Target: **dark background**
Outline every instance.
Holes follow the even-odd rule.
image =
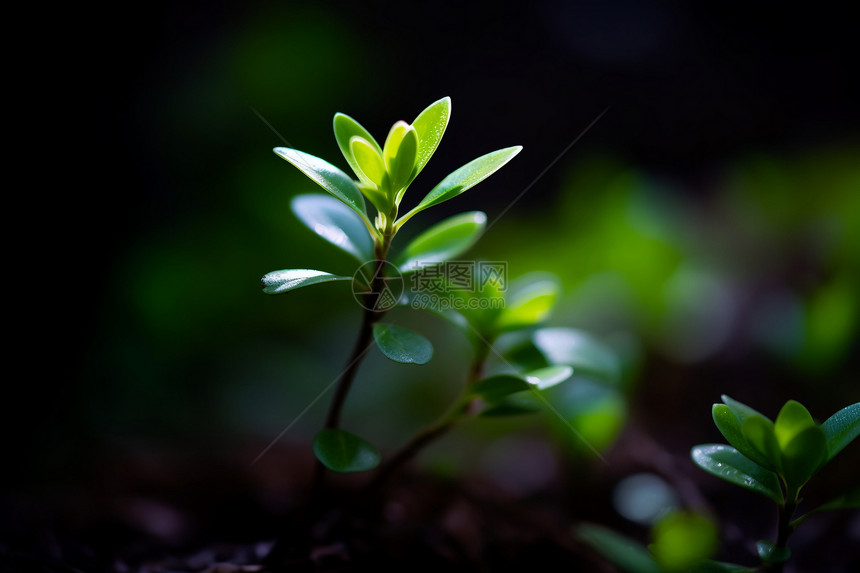
[[[718,440],[705,413],[722,392],[735,392],[772,417],[786,397],[798,398],[822,418],[857,398],[857,269],[859,123],[855,21],[841,8],[638,2],[548,2],[410,6],[399,3],[182,3],[51,11],[48,26],[23,20],[34,59],[15,62],[22,105],[6,111],[23,128],[14,158],[26,176],[14,188],[9,229],[22,217],[13,245],[22,272],[12,282],[24,296],[9,305],[24,319],[13,327],[7,410],[4,528],[17,534],[46,527],[91,526],[90,503],[108,482],[121,491],[127,459],[179,449],[200,484],[219,480],[208,459],[223,456],[233,471],[253,458],[315,394],[311,380],[330,377],[347,352],[357,317],[351,298],[329,285],[275,299],[259,294],[258,278],[272,269],[298,267],[349,271],[349,262],[299,227],[287,208],[291,195],[315,189],[270,150],[285,143],[342,165],[331,132],[331,115],[340,110],[360,120],[379,140],[396,119],[410,120],[432,100],[452,96],[452,122],[436,155],[416,185],[428,186],[475,156],[511,144],[525,149],[501,174],[421,220],[426,225],[449,213],[483,208],[493,221],[527,186],[529,190],[486,236],[478,256],[508,258],[515,273],[546,267],[564,278],[575,326],[632,334],[642,350],[632,407],[658,437],[672,438],[671,414],[695,436],[667,446],[682,455],[693,442]],[[672,269],[714,260],[744,263],[707,267],[741,292],[734,316],[744,318],[758,308],[760,292],[782,292],[809,317],[820,293],[836,309],[821,311],[823,327],[775,353],[760,353],[737,325],[713,351],[684,354],[660,320],[675,307],[662,296]],[[619,172],[647,189],[645,210],[672,254],[665,260],[614,230],[620,216],[610,188]],[[392,391],[357,399],[356,421],[389,398],[417,402],[391,421],[407,429],[444,406],[445,387],[423,405],[420,391]],[[634,296],[619,303],[607,294],[592,313],[579,311],[592,303],[580,290],[588,275],[630,264]],[[305,442],[325,412],[321,403],[286,441]],[[678,316],[714,305],[691,290]],[[562,152],[603,112],[603,116],[562,157]],[[696,336],[696,327],[685,323],[684,336]]]

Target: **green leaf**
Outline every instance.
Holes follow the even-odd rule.
[[[777,471],[781,471],[781,451],[774,432],[774,424],[768,419],[760,415],[751,415],[744,420],[741,424],[741,431],[744,437],[747,441],[768,463],[762,465],[766,468]]]
[[[756,543],[756,550],[759,557],[764,561],[768,563],[784,563],[790,558],[791,554],[790,548],[786,547],[777,548],[772,542],[765,540],[761,540]]]
[[[382,186],[386,171],[385,165],[383,159],[374,147],[365,139],[359,136],[353,136],[350,140],[350,150],[355,162],[354,170],[362,182],[366,185],[370,185],[378,187]]]
[[[694,462],[707,472],[751,491],[762,494],[778,503],[783,503],[783,496],[778,479],[775,473],[760,466],[746,457],[733,447],[720,444],[707,444],[693,447],[691,455]]]
[[[531,387],[529,383],[521,377],[509,374],[501,374],[485,378],[475,383],[471,389],[472,393],[480,397],[487,402],[497,402],[509,395],[515,393],[529,390]]]
[[[570,378],[574,370],[570,366],[564,365],[554,365],[527,372],[525,375],[526,380],[533,385],[539,390],[544,390],[552,387]]]
[[[329,428],[321,431],[317,434],[313,442],[313,451],[318,460],[329,469],[338,472],[358,472],[370,470],[377,466],[380,460],[380,455],[377,449],[370,443],[354,434],[343,430]]]
[[[349,165],[363,183],[368,184],[373,183],[369,180],[364,180],[361,171],[355,158],[352,153],[350,142],[353,137],[360,137],[370,144],[380,157],[382,154],[382,149],[377,142],[369,132],[355,120],[349,116],[338,112],[334,117],[333,123],[334,133],[339,147]]]
[[[502,167],[521,151],[522,146],[515,146],[492,152],[476,159],[454,171],[446,177],[424,197],[418,205],[398,220],[396,224],[399,227],[419,212],[457,196],[481,182]]]
[[[373,249],[373,241],[364,224],[354,211],[335,198],[327,195],[311,194],[295,196],[291,202],[292,210],[296,215],[307,227],[326,240],[352,255],[361,262],[365,262],[374,258]]]
[[[396,261],[396,265],[402,273],[411,272],[449,260],[463,253],[475,243],[485,228],[487,217],[483,212],[475,211],[459,214],[444,220],[420,234],[407,245]]]
[[[860,401],[842,409],[829,418],[821,425],[826,437],[827,459],[829,461],[860,434]]]
[[[709,558],[715,553],[718,543],[718,533],[716,525],[709,519],[703,515],[687,511],[673,511],[659,520],[652,529],[653,542],[649,549],[664,573],[696,570],[697,566]]]
[[[395,202],[399,204],[402,195],[401,190],[409,183],[415,165],[418,143],[418,138],[414,128],[403,121],[399,121],[392,128],[386,140],[383,150],[383,155],[386,167],[391,179],[391,189],[398,192]]]
[[[730,444],[737,449],[744,455],[763,467],[774,466],[768,459],[749,443],[742,433],[740,421],[733,411],[726,404],[714,404],[712,410],[712,416],[716,426]]]
[[[507,417],[534,414],[542,410],[542,406],[531,399],[531,396],[523,393],[516,393],[505,397],[488,405],[489,406],[480,412],[478,416],[485,417]]]
[[[661,573],[661,570],[650,554],[644,547],[633,541],[608,529],[597,525],[585,524],[575,530],[575,536],[594,549],[606,559],[627,573]]]
[[[800,432],[810,427],[817,426],[808,410],[801,404],[794,400],[788,400],[780,410],[774,423],[774,432],[781,449],[784,449],[789,442]]]
[[[338,276],[322,271],[306,269],[290,269],[286,270],[281,270],[268,273],[262,278],[262,284],[263,292],[267,294],[278,294],[301,287],[329,281],[346,280],[350,280],[351,277]]]
[[[561,328],[542,328],[535,331],[532,337],[533,343],[549,362],[555,364],[566,364],[572,366],[578,375],[586,375],[610,382],[618,382],[621,377],[621,365],[616,355],[605,345],[589,333],[577,329]]]
[[[292,164],[315,182],[352,209],[370,226],[367,216],[366,208],[362,194],[352,179],[344,172],[327,162],[317,157],[294,149],[279,147],[274,149],[275,153]]]
[[[782,473],[790,487],[794,486],[798,487],[802,485],[819,469],[826,459],[826,440],[824,432],[819,426],[813,425],[799,432],[782,450]]]
[[[421,172],[437,148],[445,132],[450,117],[451,107],[451,97],[445,97],[435,102],[429,106],[418,115],[412,124],[416,131],[418,138],[418,147],[415,165],[415,176]]]
[[[376,343],[380,350],[386,357],[395,362],[409,364],[426,364],[432,358],[433,352],[432,344],[426,338],[415,332],[406,328],[384,323],[376,323],[373,327],[373,333]]]
[[[506,303],[495,324],[495,328],[499,331],[515,330],[536,324],[547,318],[559,294],[559,283],[555,280],[540,280],[529,284],[513,293]]]

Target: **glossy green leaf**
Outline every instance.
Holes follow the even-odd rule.
[[[743,403],[735,400],[726,395],[722,395],[721,398],[724,403],[733,411],[742,424],[748,417],[756,416],[760,416],[767,419],[764,415]]]
[[[278,294],[302,287],[324,282],[342,280],[350,280],[351,277],[339,276],[322,271],[306,269],[290,269],[286,270],[281,270],[268,273],[262,278],[262,284],[263,292],[267,294]]]
[[[776,547],[772,542],[765,540],[761,540],[756,543],[756,550],[758,555],[764,562],[771,563],[784,563],[790,558],[791,554],[790,548],[786,547]]]
[[[386,171],[384,161],[376,149],[365,139],[359,136],[353,136],[350,140],[349,147],[355,162],[354,170],[361,180],[366,184],[371,184],[378,187],[382,186]]]
[[[575,532],[579,539],[594,549],[606,559],[627,573],[661,573],[661,569],[647,550],[639,544],[613,531],[597,525],[586,524],[579,527]]]
[[[383,149],[383,155],[388,173],[391,179],[391,189],[395,191],[399,190],[409,183],[415,164],[418,145],[418,138],[414,128],[410,125],[401,121],[396,123],[390,132]],[[397,204],[402,195],[398,193]]]
[[[375,341],[380,350],[386,357],[395,362],[407,364],[426,364],[432,358],[433,352],[432,344],[423,336],[406,328],[384,323],[376,323],[373,327],[373,333]]]
[[[714,404],[712,410],[712,416],[716,426],[730,444],[751,460],[764,467],[772,469],[776,467],[773,463],[749,443],[742,433],[740,421],[733,411],[725,404]]]
[[[774,426],[772,422],[763,416],[757,415],[751,415],[744,420],[741,425],[741,431],[744,437],[747,441],[758,453],[762,458],[768,462],[764,467],[777,471],[781,471],[781,451],[774,432]]]
[[[534,344],[550,363],[557,364],[566,364],[572,366],[578,375],[588,375],[604,381],[613,382],[619,381],[621,377],[621,365],[619,359],[610,349],[591,334],[577,329],[558,327],[560,328],[542,328],[535,331],[532,338]]]
[[[365,262],[374,258],[373,247],[373,241],[365,225],[353,210],[335,198],[328,195],[312,194],[295,196],[291,202],[292,210],[305,225],[320,236],[353,256],[361,262]]]
[[[648,547],[664,573],[696,570],[697,566],[715,554],[718,543],[718,531],[716,525],[704,515],[685,511],[674,511],[661,518],[652,529],[653,543]]]
[[[321,431],[317,434],[313,442],[313,451],[318,460],[329,469],[338,472],[358,472],[370,470],[377,466],[380,460],[379,451],[370,443],[354,434],[343,430],[329,428]]]
[[[350,167],[365,184],[372,183],[368,180],[363,180],[362,175],[357,162],[352,153],[350,142],[353,137],[360,137],[370,144],[380,157],[382,154],[382,149],[378,143],[368,131],[355,120],[349,116],[338,112],[334,117],[333,124],[335,137],[339,147]]]
[[[412,124],[416,131],[418,138],[418,147],[415,165],[415,177],[423,169],[436,150],[445,132],[451,114],[451,97],[445,97],[435,102],[429,106],[418,115]]]
[[[447,176],[423,198],[418,205],[397,221],[399,227],[417,213],[438,204],[448,200],[462,193],[476,185],[494,173],[508,162],[521,151],[522,146],[516,146],[495,151],[478,158],[461,167]]]
[[[396,260],[396,265],[402,273],[411,272],[449,260],[463,253],[475,243],[485,228],[487,217],[483,212],[475,211],[456,215],[440,222],[419,235],[408,244]]]
[[[840,410],[824,422],[821,426],[826,438],[827,460],[831,459],[837,454],[860,434],[860,403],[855,403]]]
[[[783,496],[777,475],[773,472],[760,466],[746,457],[733,447],[721,444],[707,444],[693,447],[691,454],[693,461],[700,467],[709,473],[749,490],[763,495],[778,503],[783,503]]]
[[[554,280],[541,280],[532,283],[512,294],[498,318],[495,327],[500,331],[513,330],[534,325],[547,318],[558,297],[560,291],[558,282]]]
[[[360,215],[364,221],[368,220],[363,196],[353,180],[344,172],[327,162],[317,157],[294,149],[279,147],[274,149],[275,153],[295,166],[307,176]]]
[[[524,375],[527,381],[539,390],[544,390],[552,387],[570,378],[574,371],[572,367],[565,365],[553,365],[528,372]]]
[[[529,383],[521,377],[509,374],[501,374],[485,378],[475,383],[471,389],[472,393],[481,397],[484,401],[492,403],[500,400],[511,394],[529,390],[531,387]]]
[[[819,426],[813,425],[799,432],[782,449],[782,474],[790,486],[799,486],[803,484],[819,469],[826,459],[826,440],[824,432]]]

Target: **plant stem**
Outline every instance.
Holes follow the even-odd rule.
[[[471,414],[473,399],[470,395],[470,388],[483,377],[484,365],[491,349],[483,344],[477,351],[473,361],[469,369],[465,388],[454,404],[444,416],[436,422],[419,430],[407,443],[382,465],[373,480],[368,484],[367,489],[374,492],[387,481],[393,473],[407,463],[431,443],[446,433],[464,418]]]
[[[786,502],[778,506],[778,516],[777,539],[775,545],[776,549],[782,549],[787,547],[787,543],[789,538],[796,528],[796,525],[792,523],[793,516],[797,508],[799,500],[798,496],[800,488],[786,489]],[[771,563],[768,570],[774,573],[782,573],[784,563]]]

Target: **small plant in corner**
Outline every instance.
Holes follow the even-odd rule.
[[[689,510],[671,512],[655,524],[651,532],[653,543],[646,548],[619,534],[598,525],[585,524],[577,527],[576,536],[627,573],[662,573],[685,572],[703,573],[782,572],[784,564],[792,557],[788,542],[793,532],[810,516],[821,511],[860,507],[860,488],[855,484],[851,490],[799,516],[795,515],[802,501],[800,492],[812,477],[860,434],[860,402],[841,409],[821,424],[816,423],[807,409],[797,401],[787,401],[773,421],[746,405],[723,395],[721,404],[714,404],[712,411],[714,422],[729,444],[705,444],[694,447],[691,452],[692,459],[702,469],[733,484],[765,496],[773,501],[777,508],[777,536],[775,541],[760,540],[755,544],[759,562],[755,567],[711,560],[718,547],[718,528],[708,515]]]
[[[723,395],[721,404],[714,404],[712,414],[716,426],[731,445],[709,444],[694,447],[691,453],[693,461],[704,470],[729,482],[767,497],[778,505],[777,537],[775,541],[761,540],[755,545],[764,570],[779,572],[791,554],[788,544],[788,539],[803,521],[818,511],[860,506],[860,487],[798,517],[795,516],[801,501],[801,490],[813,476],[860,434],[860,402],[841,409],[821,424],[816,423],[807,409],[799,402],[791,400],[786,403],[773,421],[746,405]]]

